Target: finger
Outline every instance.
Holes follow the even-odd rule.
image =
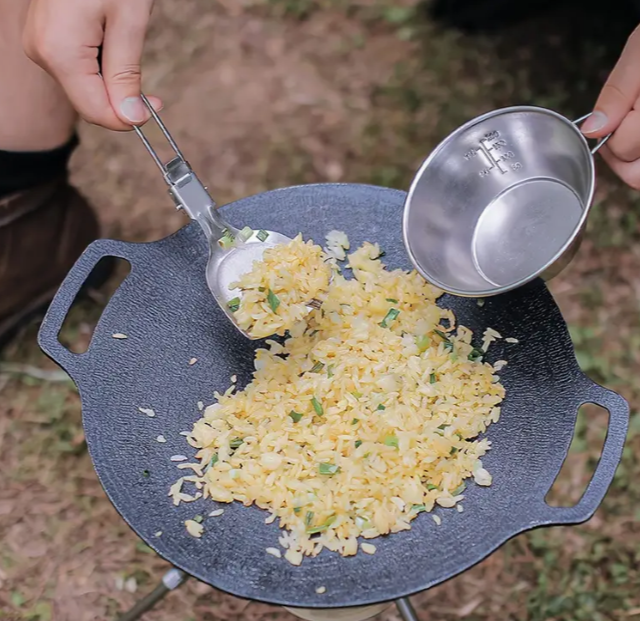
[[[146,31],[150,15],[151,3],[146,0],[137,0],[125,5],[120,4],[118,10],[107,15],[103,50],[102,56],[103,74],[109,98],[114,111],[120,120],[131,125],[145,123],[151,116],[140,96],[141,92],[141,59]],[[154,102],[158,103],[157,97]]]
[[[635,109],[628,113],[618,128],[613,135],[607,142],[607,146],[614,156],[618,159],[625,162],[632,162],[640,158],[640,111]]]
[[[131,124],[123,122],[117,117],[110,102],[105,84],[99,73],[97,58],[97,48],[92,48],[83,52],[85,58],[58,65],[52,65],[49,70],[58,80],[78,112],[87,122],[118,131],[131,130]],[[93,61],[89,57],[93,55]]]
[[[633,107],[640,94],[640,26],[630,36],[619,59],[606,82],[595,105],[594,112],[582,125],[581,130],[590,137],[601,137],[616,130],[620,125],[626,115]]]
[[[630,162],[623,161],[616,157],[608,146],[606,145],[601,148],[599,152],[616,175],[623,181],[633,189],[640,190],[640,159]]]

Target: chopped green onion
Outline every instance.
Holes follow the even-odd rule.
[[[225,229],[222,236],[218,242],[223,249],[227,249],[233,246],[235,239],[233,235],[229,231]]]
[[[454,344],[450,341],[444,343],[444,347],[445,351],[453,352]]]
[[[336,520],[337,516],[333,515],[328,518],[324,523],[318,526],[311,528],[307,528],[307,534],[314,534],[322,532],[328,529]]]
[[[320,463],[318,468],[319,474],[331,476],[334,475],[340,471],[340,467],[337,465],[329,463]]]
[[[358,418],[354,418],[351,423],[352,425],[356,425],[359,421],[359,419]]]
[[[438,486],[431,484],[426,484],[426,489],[429,491],[437,490],[438,488]]]
[[[426,335],[423,335],[416,338],[416,346],[417,346],[420,353],[422,353],[427,350],[429,346],[430,340]]]
[[[302,508],[300,507],[294,507],[294,509],[293,510],[296,515],[300,513]]]
[[[258,287],[258,291],[260,292],[264,292],[266,290],[265,287]]]
[[[361,398],[362,397],[362,393],[356,391],[352,391],[354,392],[351,392],[352,396],[353,396],[357,399]]]
[[[393,321],[397,318],[401,311],[393,308],[388,311],[386,315],[382,321],[379,325],[384,328],[388,327],[389,322]]]
[[[262,242],[266,241],[266,240],[269,236],[268,232],[264,230],[259,230],[256,235],[257,238]]]
[[[289,416],[293,421],[294,423],[298,423],[302,418],[303,414],[296,412],[292,410],[289,414]]]
[[[485,299],[483,298],[479,298],[477,301],[477,306],[481,308],[485,305]]]
[[[434,331],[442,340],[446,342],[450,342],[450,340],[448,336],[445,333],[438,329],[434,329]]]
[[[451,455],[453,455],[457,453],[458,452],[458,448],[454,447],[451,447],[450,454]]]
[[[458,360],[458,354],[457,352],[452,350],[452,352],[450,356],[450,359],[454,362]]]
[[[305,524],[307,527],[310,526],[314,516],[314,513],[311,511],[307,511],[307,512],[305,516]]]
[[[455,496],[459,495],[466,489],[466,485],[464,482],[452,492],[452,495]]]
[[[356,449],[360,447],[362,444],[363,443],[362,440],[356,440],[355,443],[355,447]]]
[[[228,302],[228,307],[231,312],[235,312],[239,309],[241,301],[239,297],[234,298]]]
[[[384,440],[384,444],[391,447],[398,448],[399,444],[398,438],[394,435],[388,435],[390,436],[386,436]]]
[[[150,475],[150,474],[149,470],[146,469],[142,471],[142,474],[144,478],[148,478]]]
[[[418,513],[426,511],[426,506],[423,504],[415,504],[411,506],[411,511],[415,513]]]
[[[329,378],[333,377],[334,373],[333,368],[334,370],[334,365],[329,365],[327,368],[327,374]]]
[[[234,438],[230,443],[230,448],[234,450],[238,449],[243,443],[245,441],[241,438]]]
[[[211,457],[211,459],[209,463],[209,467],[213,467],[219,460],[217,453]]]
[[[429,377],[430,384],[435,384],[437,380],[436,375],[436,374],[432,372]]]
[[[193,521],[198,522],[196,523],[200,524],[204,521],[204,517],[202,515],[198,514],[193,517]]]
[[[446,430],[449,425],[445,424],[442,424],[438,426],[438,429],[445,430]]]
[[[324,363],[320,362],[316,362],[311,369],[310,372],[315,373],[319,373],[324,367],[325,366]]]
[[[280,300],[269,288],[267,296],[267,301],[272,311],[275,313],[280,305]]]
[[[473,348],[473,350],[469,353],[468,358],[468,360],[473,362],[480,361],[482,360],[484,353],[483,351],[477,348]]]
[[[386,409],[386,408],[383,404],[379,404],[377,407],[377,410],[382,411]]]
[[[398,300],[396,299],[391,298],[387,298],[386,301],[394,304],[398,304]]]
[[[367,458],[370,456],[370,452],[366,452],[368,453],[365,453],[363,457],[366,459]]]
[[[246,226],[239,232],[238,237],[239,239],[244,242],[248,240],[253,234],[253,230],[250,226]]]
[[[318,416],[323,416],[324,414],[324,410],[322,404],[317,400],[315,396],[311,400],[313,408]]]

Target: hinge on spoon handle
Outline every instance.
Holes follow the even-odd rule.
[[[141,97],[152,117],[169,143],[175,155],[165,166],[140,127],[134,126],[135,131],[158,167],[161,171],[165,180],[169,187],[169,193],[178,209],[184,209],[191,219],[198,221],[202,225],[207,221],[213,235],[217,235],[227,227],[219,218],[215,212],[216,204],[206,189],[192,169],[164,124],[157,113],[143,93]]]

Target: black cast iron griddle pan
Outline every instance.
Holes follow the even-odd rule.
[[[540,282],[500,297],[488,299],[482,308],[473,300],[444,296],[439,303],[454,310],[460,323],[472,329],[478,339],[487,326],[520,340],[518,344],[494,343],[489,350],[489,361],[506,358],[509,363],[500,374],[507,393],[500,422],[487,430],[494,447],[483,461],[495,480],[490,488],[468,485],[463,512],[437,508],[443,523],[438,527],[427,513],[418,516],[410,530],[376,540],[377,553],[346,558],[327,551],[297,567],[265,553],[266,547],[278,546],[279,526],[265,524],[266,512],[236,503],[221,506],[209,500],[172,506],[167,489],[182,473],[170,459],[173,454],[194,454],[180,433],[200,417],[196,402],[212,403],[214,390],[225,391],[235,373],[240,387],[251,381],[254,351],[261,343],[247,340],[233,327],[212,298],[205,281],[206,243],[197,225],[189,225],[162,241],[140,245],[100,239],[86,250],[64,282],[49,309],[39,334],[40,347],[69,373],[79,388],[87,443],[98,476],[112,503],[135,532],[164,559],[212,586],[240,597],[289,606],[326,608],[371,604],[416,593],[442,582],[478,563],[514,535],[537,526],[580,523],[590,518],[603,499],[620,460],[628,423],[628,406],[622,397],[593,383],[579,370],[565,323],[547,288]],[[362,185],[325,184],[286,188],[249,197],[224,207],[224,216],[241,229],[246,223],[294,236],[299,232],[321,244],[331,229],[345,230],[354,249],[365,241],[378,242],[386,254],[384,261],[389,268],[410,268],[400,232],[404,192]],[[610,411],[609,428],[601,460],[582,500],[572,508],[552,508],[544,502],[568,452],[579,406],[592,401]],[[125,258],[133,268],[102,314],[87,353],[73,354],[60,344],[57,336],[72,302],[98,260],[108,256]],[[186,533],[183,521],[220,507],[226,510],[221,517],[206,519],[204,536],[197,540]],[[151,419],[138,411],[138,407],[152,408],[157,414]],[[114,340],[113,333],[126,333],[127,340]],[[155,441],[160,433],[168,439],[165,445]],[[315,593],[319,586],[327,587],[324,594]]]

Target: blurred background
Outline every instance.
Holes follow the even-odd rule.
[[[302,183],[333,181],[364,182],[405,189],[424,156],[448,133],[475,115],[510,104],[534,104],[552,108],[574,119],[588,112],[631,30],[640,20],[640,3],[627,0],[595,2],[488,0],[217,0],[157,0],[144,63],[145,90],[161,96],[167,105],[163,117],[196,170],[220,204],[271,188]],[[624,459],[603,506],[589,523],[581,527],[541,530],[518,537],[472,571],[413,599],[423,620],[616,621],[640,618],[640,466],[635,454],[640,450],[640,390],[636,379],[640,371],[640,195],[623,186],[599,163],[597,194],[586,239],[573,265],[550,286],[569,324],[581,367],[595,380],[622,393],[632,404],[632,425]],[[125,526],[106,498],[94,474],[83,438],[79,398],[72,384],[37,348],[35,323],[21,331],[0,356],[0,619],[41,621],[110,619],[153,587],[168,567]],[[185,223],[169,199],[157,170],[135,137],[82,126],[82,144],[72,162],[74,181],[98,208],[107,236],[139,241],[163,238]],[[191,581],[144,618],[152,621],[293,620],[284,610],[238,600]],[[557,503],[570,504],[579,498],[597,460],[607,424],[606,413],[587,408],[581,413],[570,455],[552,494]],[[101,309],[118,283],[117,277],[75,307],[64,329],[64,339],[74,350],[86,347]],[[384,619],[397,617],[392,608]]]

